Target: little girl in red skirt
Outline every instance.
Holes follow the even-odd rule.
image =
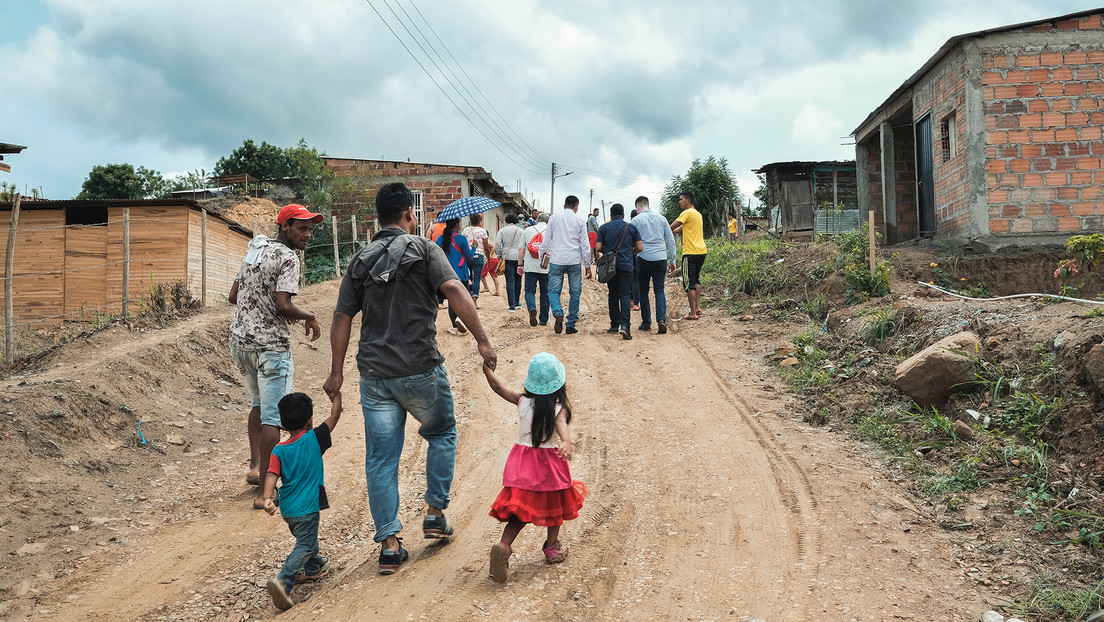
[[[569,550],[558,541],[560,527],[565,521],[577,518],[587,493],[585,483],[572,479],[567,461],[572,458],[572,442],[568,425],[573,417],[566,393],[566,373],[564,365],[552,354],[541,352],[530,360],[523,394],[507,389],[490,368],[484,364],[483,371],[493,391],[508,401],[517,405],[520,418],[519,439],[508,456],[503,477],[503,488],[491,507],[490,515],[506,524],[500,542],[492,547],[490,555],[490,575],[496,582],[503,583],[507,580],[511,545],[524,526],[530,523],[547,528],[547,536],[542,548],[547,564],[563,562]]]

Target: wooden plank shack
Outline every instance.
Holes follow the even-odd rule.
[[[151,285],[185,280],[195,299],[202,299],[203,271],[203,208],[193,201],[178,199],[157,200],[69,201],[23,201],[16,239],[13,290],[13,313],[17,324],[51,325],[66,320],[90,320],[95,313],[118,314],[122,309],[124,209],[130,209],[130,274],[129,301],[149,300]],[[239,224],[207,212],[207,293],[211,300],[225,299],[252,234]],[[11,203],[0,203],[0,236],[6,237],[10,219]],[[140,305],[131,304],[132,312],[140,310]]]

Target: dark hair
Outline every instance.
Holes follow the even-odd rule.
[[[311,418],[313,413],[313,403],[310,397],[304,393],[294,392],[284,396],[278,403],[281,422],[281,426],[285,431],[294,432],[303,429]]]
[[[692,205],[694,202],[694,196],[691,190],[684,190],[679,192],[679,196],[685,196],[690,202]]]
[[[556,408],[557,404],[561,405],[565,412],[567,424],[571,422],[572,416],[572,410],[566,394],[566,383],[555,392],[545,395],[537,395],[525,390],[525,396],[533,401],[533,415],[531,431],[531,438],[534,448],[538,448],[542,444],[550,439],[555,430],[556,414]]]
[[[577,196],[573,195],[568,195],[565,199],[564,206],[568,208],[573,208],[579,204],[579,200]]]
[[[645,205],[649,205],[649,200],[646,196],[642,195],[636,198],[634,204],[637,206]]]
[[[505,222],[508,224],[516,224],[519,219],[517,214],[513,213],[508,213],[505,218]]]
[[[469,226],[476,226],[480,224],[483,220],[483,216],[479,213],[469,215]]]
[[[377,192],[376,199],[376,206],[377,218],[381,226],[389,225],[397,223],[405,212],[414,204],[414,198],[412,193],[402,182],[394,182],[382,185]]]
[[[630,212],[630,218],[634,219],[636,218],[638,214],[638,210],[634,209]]]
[[[619,203],[614,203],[610,208],[610,216],[624,216],[625,213],[623,205]]]
[[[460,222],[458,218],[454,218],[445,221],[445,228],[441,236],[440,246],[447,256],[452,243],[452,239]]]

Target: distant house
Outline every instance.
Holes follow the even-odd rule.
[[[1104,229],[1104,184],[1102,128],[1104,124],[1104,33],[1101,8],[1063,16],[980,31],[951,38],[854,130],[860,211],[872,210],[888,244],[923,237],[979,241],[993,247],[1026,243],[1059,242],[1069,235]]]
[[[124,210],[129,210],[129,287],[126,298],[135,302],[149,298],[151,284],[186,281],[194,298],[203,299],[204,283],[208,297],[227,295],[253,232],[204,209],[194,201],[175,199],[153,200],[101,200],[29,201],[21,204],[14,249],[13,290],[13,315],[17,323],[55,323],[67,320],[89,320],[93,313],[113,314],[121,311],[123,296],[124,234]],[[0,239],[6,240],[10,226],[12,203],[0,203]]]
[[[772,210],[777,207],[781,230],[788,233],[815,231],[818,213],[825,204],[842,205],[842,209],[853,211],[858,209],[856,177],[856,166],[854,161],[832,161],[816,162],[794,161],[766,164],[753,172],[763,175],[767,196],[767,204]]]
[[[13,154],[18,154],[23,151],[27,147],[19,145],[7,143],[0,143],[0,171],[5,172],[10,172],[11,170],[10,166],[2,161],[4,155]]]
[[[493,238],[504,224],[505,215],[513,212],[527,217],[533,210],[522,194],[507,192],[483,167],[344,158],[325,158],[325,167],[338,178],[356,176],[370,179],[371,183],[367,190],[357,198],[357,205],[337,205],[340,212],[356,213],[358,206],[371,204],[380,185],[392,182],[402,182],[414,192],[416,209],[419,219],[419,230],[424,232],[436,219],[437,214],[451,202],[465,196],[484,196],[501,203],[501,207],[485,214],[485,227]]]

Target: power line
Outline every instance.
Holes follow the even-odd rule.
[[[489,115],[485,117],[481,106],[476,101],[468,88],[451,69],[440,54],[410,16],[399,0],[395,2],[417,32],[419,36],[415,35],[387,0],[383,0],[385,4],[404,29],[410,35],[429,61],[438,71],[453,90],[497,138],[520,157],[538,168],[543,167],[543,163],[532,158],[521,150],[490,121]],[[425,42],[442,63],[438,64],[422,44],[421,40]],[[453,79],[447,76],[441,66],[447,68]],[[467,96],[460,92],[457,83],[463,88]]]
[[[516,165],[532,174],[543,175],[543,172],[534,170],[526,166],[519,163],[508,154],[479,127],[472,120],[459,106],[438,82],[390,25],[372,3],[371,0],[365,0],[397,40],[434,84],[465,119],[494,147],[508,159]]]
[[[524,139],[506,120],[478,86],[478,84],[466,71],[439,36],[412,0],[408,0],[414,9],[426,24],[445,50],[449,56],[480,95],[490,108],[503,123],[529,150],[534,155],[542,162],[542,166],[551,166],[551,161],[543,157],[527,143]]]

